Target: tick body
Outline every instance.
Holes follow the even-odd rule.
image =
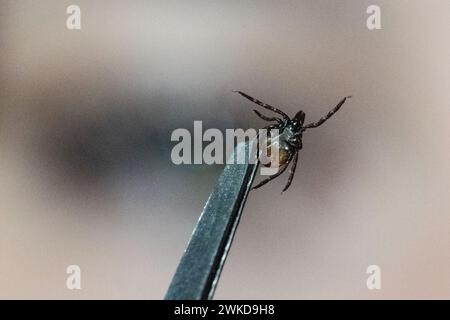
[[[275,113],[277,115],[272,117],[261,114],[258,110],[254,110],[258,117],[272,123],[263,128],[269,131],[277,128],[279,135],[276,143],[271,141],[268,137],[266,145],[267,150],[266,153],[269,157],[273,148],[277,148],[279,155],[279,168],[277,173],[263,180],[252,188],[257,189],[282,174],[288,167],[292,161],[292,164],[287,182],[282,192],[286,191],[290,186],[294,176],[298,161],[298,153],[303,147],[302,140],[304,132],[308,129],[313,128],[317,128],[334,115],[351,96],[344,97],[328,114],[317,121],[305,125],[305,113],[301,110],[296,113],[294,117],[291,118],[285,113],[279,109],[262,102],[252,97],[241,91],[235,91],[247,99],[262,107]]]

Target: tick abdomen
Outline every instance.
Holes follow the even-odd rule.
[[[267,167],[275,166],[273,167],[279,166],[280,167],[284,165],[288,162],[290,156],[290,152],[289,150],[290,146],[287,143],[283,135],[279,135],[277,140],[275,140],[272,142],[271,138],[267,138],[266,143],[266,153],[267,157],[271,160],[272,154],[272,150],[276,149],[278,153],[278,166],[277,164],[277,163],[272,163],[275,161],[270,161],[267,163],[263,165]]]

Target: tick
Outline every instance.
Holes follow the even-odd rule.
[[[307,129],[319,127],[336,113],[340,109],[347,99],[351,98],[351,96],[344,97],[328,114],[317,121],[305,125],[305,113],[301,110],[297,112],[292,119],[285,113],[279,109],[258,100],[241,91],[233,91],[260,106],[277,114],[278,116],[271,117],[261,114],[257,109],[252,110],[262,119],[269,122],[276,122],[263,127],[269,132],[274,129],[279,130],[278,143],[276,146],[270,142],[270,138],[267,139],[266,148],[266,153],[269,157],[272,148],[277,148],[279,155],[279,167],[278,172],[263,180],[252,188],[255,189],[259,188],[282,174],[287,168],[292,161],[292,164],[287,183],[281,192],[286,191],[291,185],[297,165],[299,152],[303,147],[302,140],[303,134]],[[271,166],[270,163],[266,165]]]

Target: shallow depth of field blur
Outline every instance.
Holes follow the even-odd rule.
[[[310,121],[320,118],[346,94],[354,97],[323,127],[306,133],[295,180],[287,193],[279,194],[287,178],[286,174],[251,194],[216,293],[217,299],[392,298],[450,298],[450,41],[450,4],[449,0],[341,1],[324,0],[272,1],[58,1],[1,0],[0,5],[0,298],[113,298],[162,299],[201,210],[223,167],[203,165],[173,165],[170,159],[172,130],[193,127],[193,120],[203,120],[203,128],[259,128],[265,124],[252,113],[253,105],[231,91],[240,89],[293,114],[302,108]],[[66,7],[77,3],[82,9],[82,31],[69,31],[66,27]],[[370,31],[366,28],[366,8],[377,3],[382,9],[382,30]],[[66,288],[66,266],[78,264],[82,271],[82,289],[71,291]],[[366,269],[370,264],[382,267],[382,290],[367,290]]]

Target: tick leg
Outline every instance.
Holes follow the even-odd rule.
[[[269,137],[270,135],[271,130],[274,129],[280,129],[279,125],[277,124],[273,124],[266,126],[261,129],[263,130],[267,130],[267,135],[265,136]],[[259,139],[260,132],[258,129],[258,132],[256,136],[256,139]]]
[[[303,127],[306,128],[315,128],[321,125],[337,112],[340,109],[347,99],[351,98],[351,96],[347,96],[340,101],[326,116],[322,117],[319,121],[311,123]]]
[[[280,118],[274,117],[269,117],[262,114],[257,110],[255,109],[253,110],[257,115],[257,116],[264,120],[269,121],[275,121],[282,126],[283,122]]]
[[[288,166],[290,162],[290,158],[285,165],[275,174],[263,180],[251,189],[255,189],[259,188],[272,180],[276,178],[284,172]]]
[[[279,125],[277,124],[271,124],[262,128],[263,130],[267,130],[267,135],[269,138],[270,133],[272,129],[279,129],[279,130],[281,129]],[[259,131],[258,134],[259,136]]]
[[[293,164],[292,165],[289,173],[289,177],[286,185],[282,191],[283,192],[287,190],[290,186],[292,182],[293,178],[295,174],[297,164],[299,155],[297,150],[297,152],[293,160]]]
[[[262,102],[257,99],[252,97],[241,91],[232,91],[238,93],[249,100],[260,106],[264,108],[272,111],[281,115],[285,120],[285,121],[289,121],[290,120],[289,116],[279,109],[267,104]]]
[[[279,130],[277,138],[278,137],[280,136],[280,131],[282,131],[284,127],[277,124],[272,124],[267,126],[266,126],[261,129],[267,131],[266,138],[267,139],[271,139],[271,130],[273,129],[277,129]],[[258,139],[258,143],[259,143],[259,139],[260,131],[258,131],[256,138]]]

